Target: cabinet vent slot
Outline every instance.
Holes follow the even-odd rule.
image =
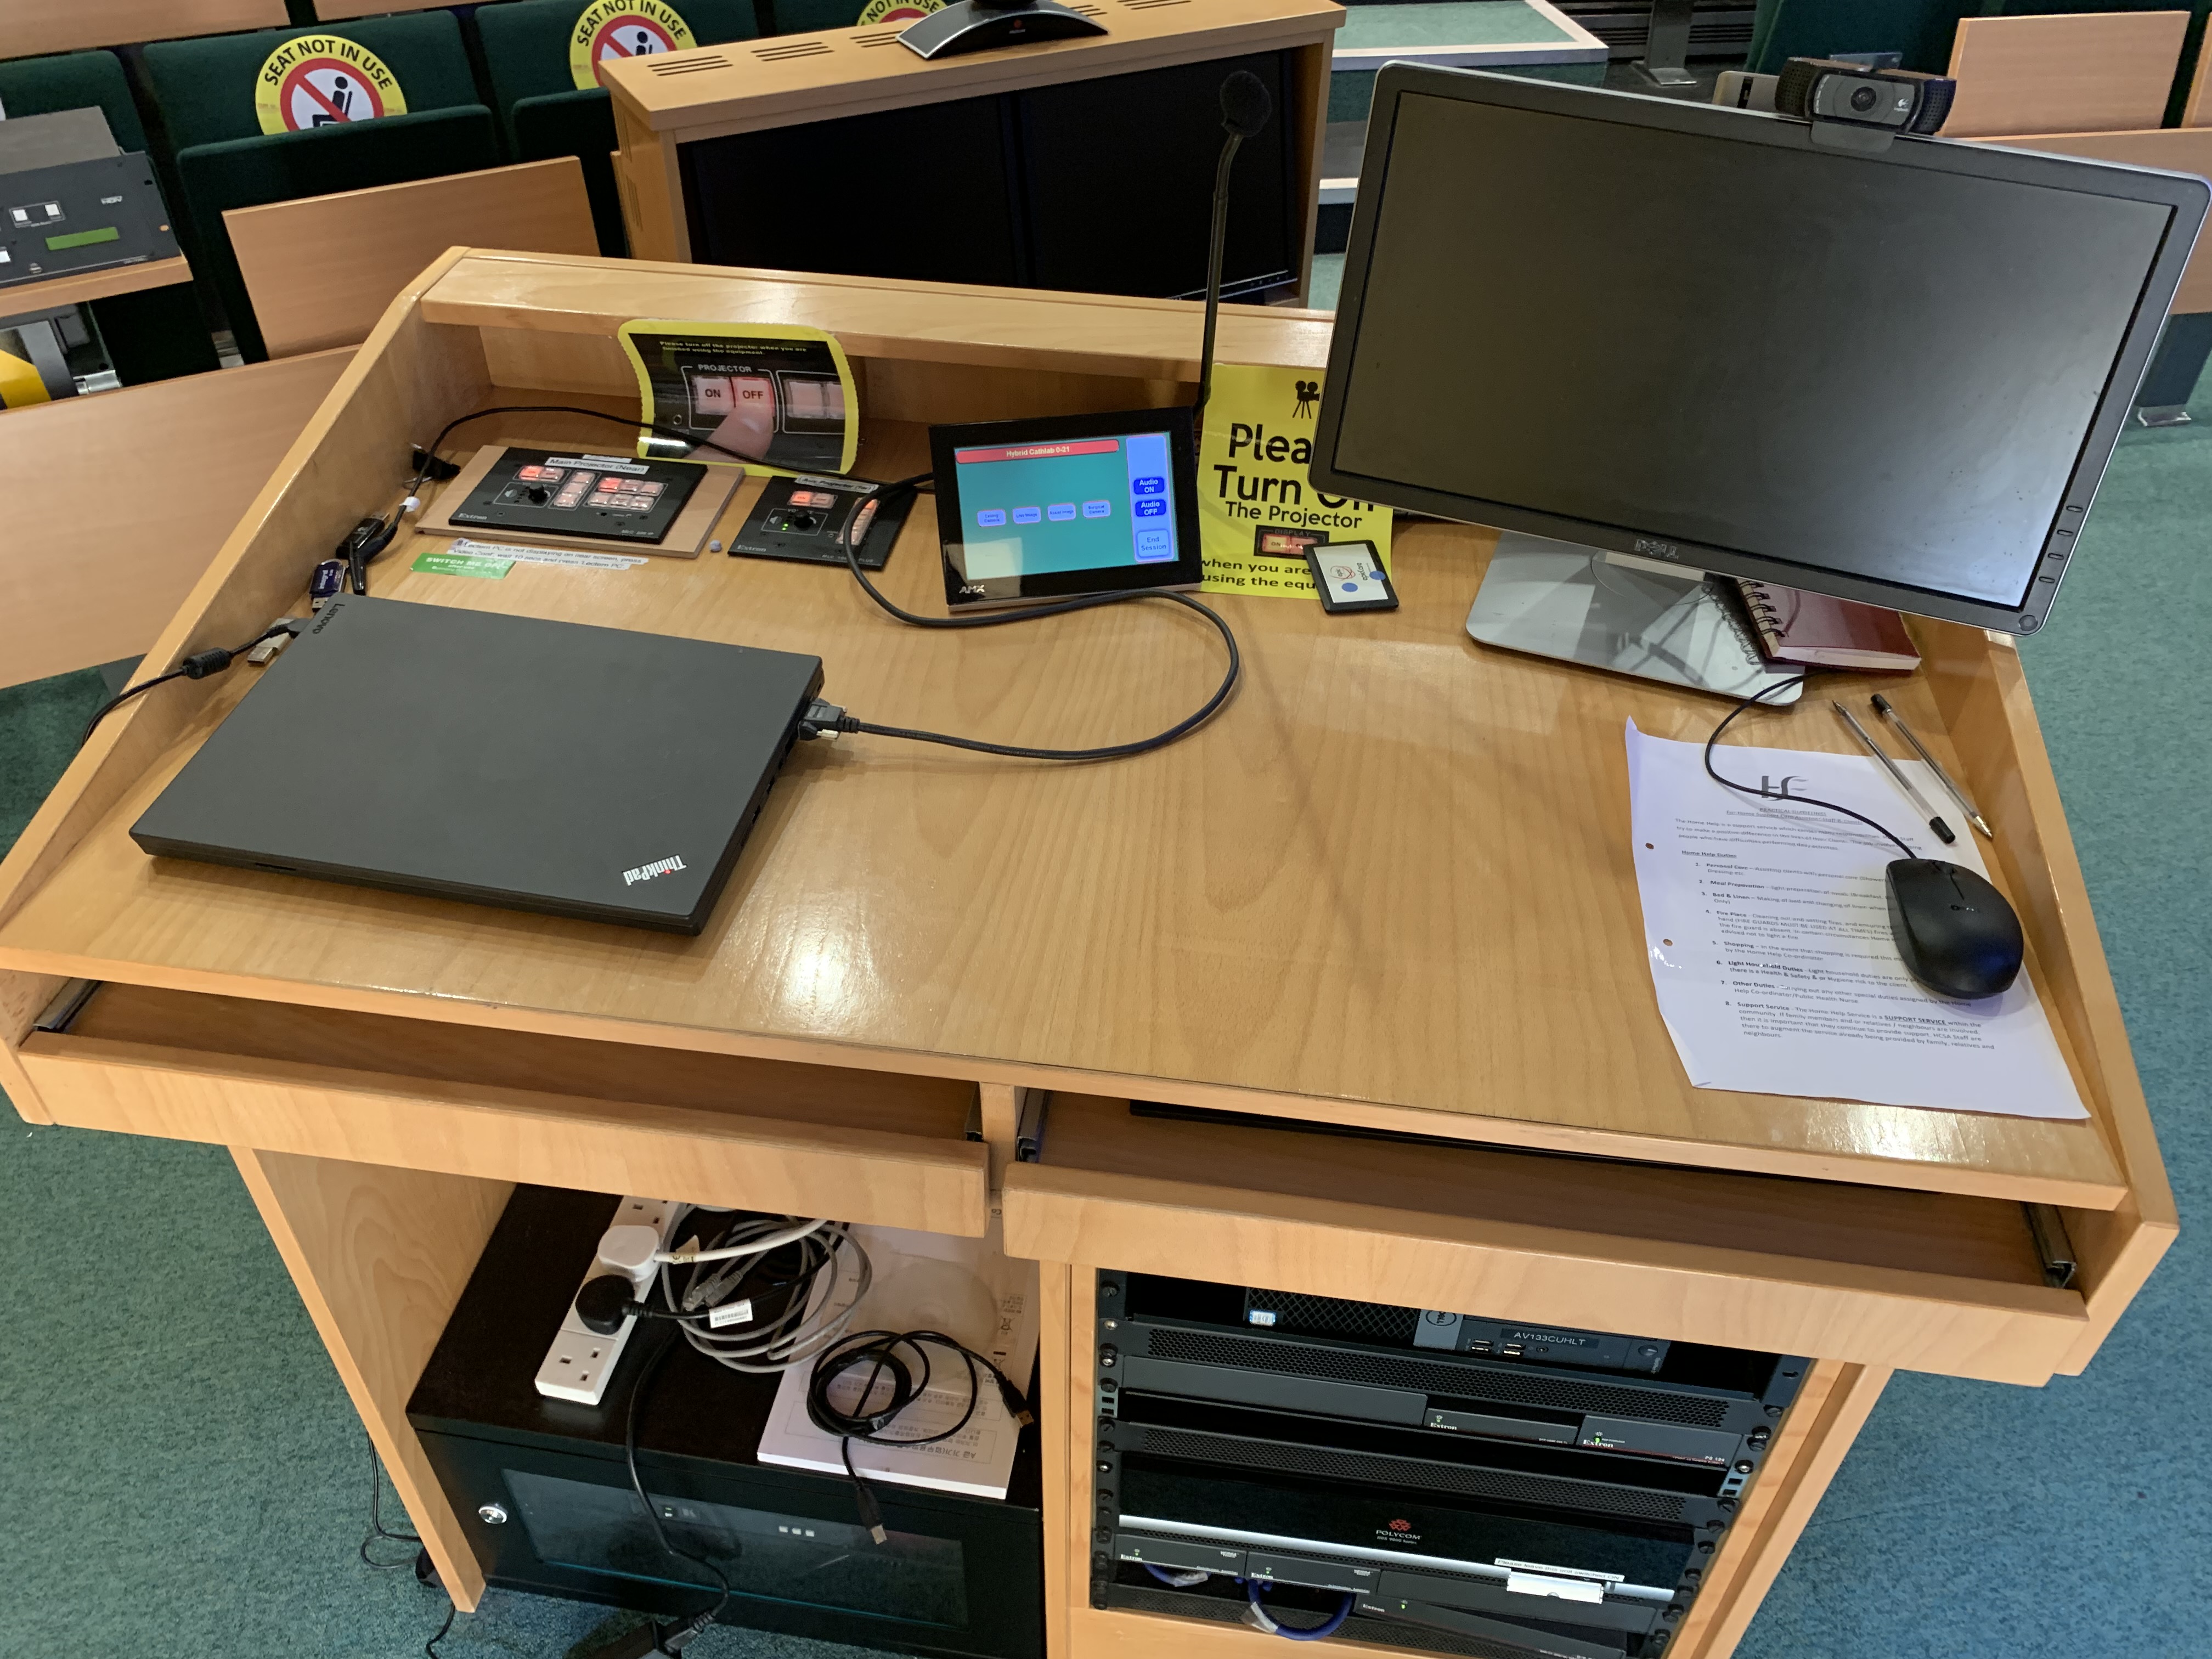
[[[672,76],[713,70],[731,68],[734,65],[727,58],[720,54],[689,54],[665,58],[657,54],[648,66],[648,71],[659,76]]]

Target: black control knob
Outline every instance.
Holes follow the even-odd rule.
[[[788,515],[787,522],[792,531],[798,533],[811,533],[819,527],[820,520],[815,514],[805,512],[795,512]]]
[[[527,500],[533,505],[544,505],[550,498],[549,490],[543,486],[533,485],[526,489],[525,494]]]

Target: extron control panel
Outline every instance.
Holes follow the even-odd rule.
[[[177,239],[148,158],[118,152],[106,118],[95,108],[72,108],[44,115],[20,115],[0,124],[0,288],[177,256]]]
[[[149,161],[144,155],[114,153],[27,166],[64,147],[0,142],[0,289],[62,276],[174,258],[179,249]],[[11,128],[53,120],[52,117],[25,117],[0,123],[0,136]]]

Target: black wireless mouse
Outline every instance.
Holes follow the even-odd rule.
[[[1916,981],[1938,994],[1966,1000],[2000,994],[2012,985],[2023,962],[2024,938],[2019,920],[2006,897],[1983,877],[1956,864],[1934,860],[1895,860],[1887,866],[1887,908],[1893,939],[1905,968]]]

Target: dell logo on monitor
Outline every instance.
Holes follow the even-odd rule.
[[[1679,561],[1680,550],[1677,545],[1669,542],[1647,538],[1638,538],[1632,550],[1637,555],[1673,561]]]

